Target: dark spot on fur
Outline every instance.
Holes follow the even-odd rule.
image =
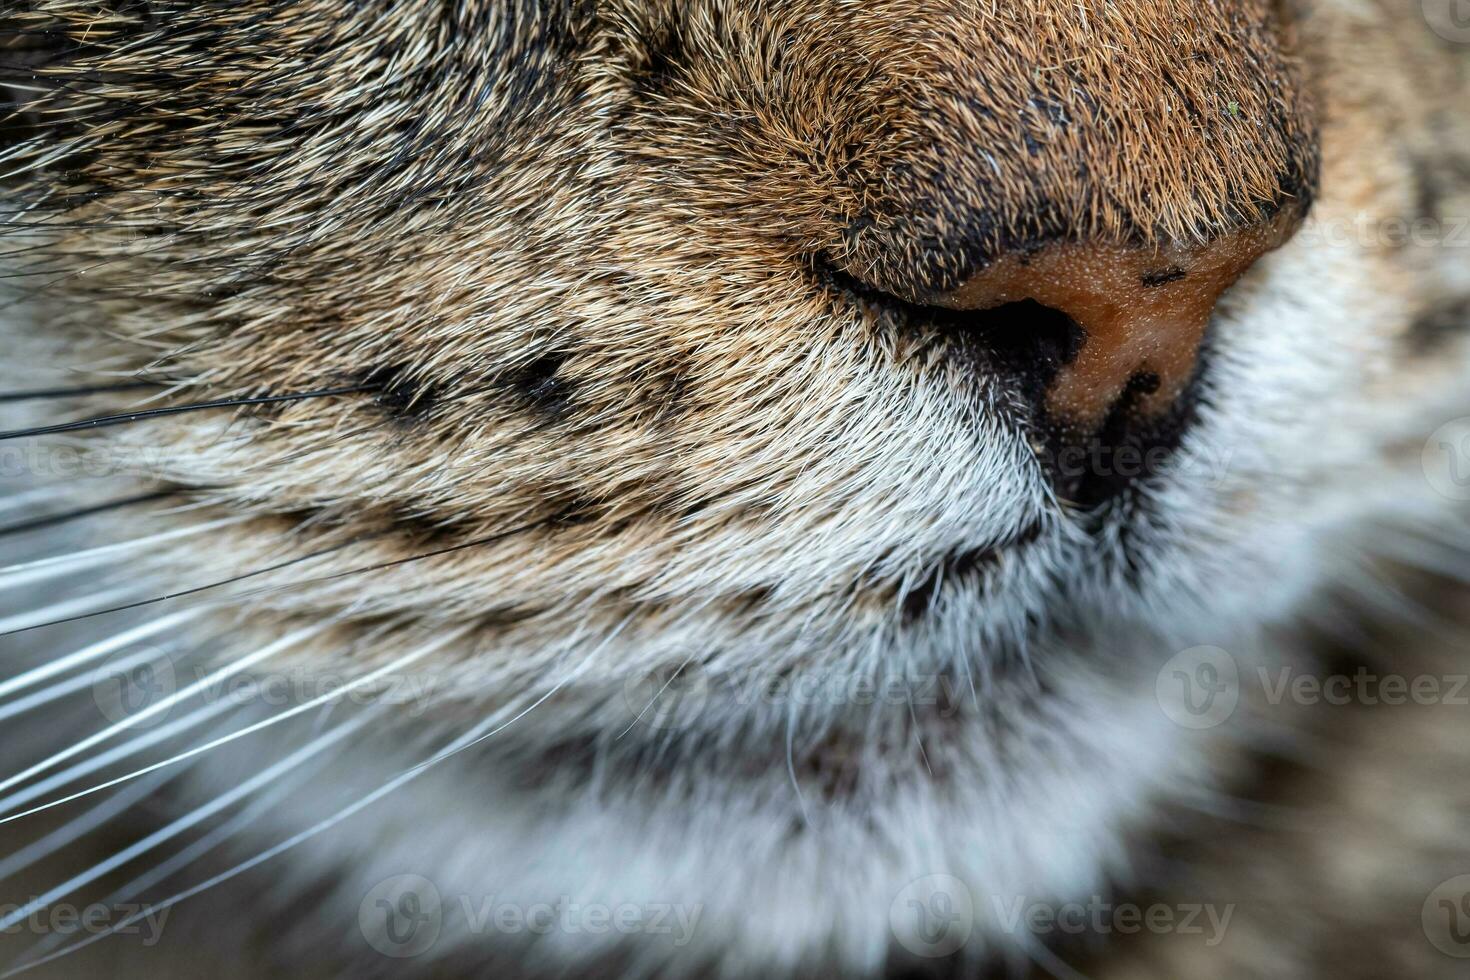
[[[597,522],[604,515],[604,508],[588,495],[576,490],[555,489],[546,491],[541,494],[546,511],[549,515],[546,520],[547,525],[554,528],[568,528],[588,525]]]
[[[392,532],[411,539],[418,548],[432,549],[450,546],[482,536],[484,532],[480,527],[464,522],[434,516],[404,507],[389,507],[387,514],[387,523]]]
[[[633,88],[638,97],[645,99],[665,93],[686,68],[689,56],[681,24],[674,22],[666,25],[653,37],[648,39],[640,52],[641,58],[632,66]]]
[[[392,417],[404,421],[414,421],[430,415],[440,399],[434,386],[412,376],[410,369],[405,364],[378,367],[364,376],[361,383],[371,387],[375,404]]]
[[[1071,123],[1065,106],[1060,102],[1040,94],[1033,94],[1030,100],[1031,107],[1039,113],[1054,126],[1065,129]]]
[[[1410,154],[1408,161],[1411,170],[1415,195],[1415,217],[1422,221],[1445,221],[1444,202],[1470,186],[1470,159],[1441,151],[1434,155]],[[1445,122],[1441,125],[1448,129],[1453,123]]]
[[[1157,270],[1144,274],[1141,278],[1141,284],[1146,288],[1156,288],[1186,279],[1188,273],[1183,269],[1177,266]]]
[[[1126,389],[1129,393],[1146,396],[1156,394],[1161,386],[1161,378],[1154,372],[1143,371],[1137,373],[1130,378]]]
[[[653,420],[656,425],[667,424],[687,413],[691,407],[690,400],[691,377],[688,364],[679,358],[671,358],[666,361],[649,364],[640,374],[640,379],[647,393],[646,397],[653,407]]]
[[[1411,324],[1405,336],[1406,344],[1415,355],[1426,355],[1438,352],[1455,339],[1470,333],[1470,296],[1457,298],[1435,306],[1420,314]]]
[[[564,421],[570,412],[576,385],[560,375],[570,356],[563,352],[551,352],[542,355],[524,367],[513,372],[508,379],[508,386],[529,410],[545,422],[552,423]]]

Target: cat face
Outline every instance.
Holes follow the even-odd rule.
[[[1055,623],[1192,608],[1247,618],[1319,581],[1315,534],[1326,518],[1374,512],[1398,475],[1432,508],[1418,461],[1425,419],[1452,417],[1466,356],[1453,328],[1418,344],[1458,298],[1441,249],[1397,248],[1371,233],[1334,244],[1331,232],[1409,213],[1440,221],[1464,195],[1463,172],[1439,172],[1371,101],[1426,121],[1450,77],[1431,68],[1445,45],[1421,24],[1396,25],[1371,42],[1376,70],[1357,71],[1343,52],[1353,19],[1266,2],[987,3],[641,2],[150,4],[112,9],[52,0],[14,14],[15,50],[34,67],[9,128],[24,234],[44,236],[20,270],[68,269],[53,315],[77,341],[60,364],[135,369],[187,402],[269,395],[243,415],[199,411],[108,434],[135,470],[236,517],[190,565],[221,579],[290,564],[248,607],[260,615],[464,628],[478,639],[474,663],[517,670],[593,636],[618,637],[591,670],[606,677],[692,659],[710,669],[774,669],[898,650],[929,661],[997,663]],[[153,553],[164,569],[187,552]]]
[[[101,572],[104,591],[5,619],[6,627],[77,615],[126,648],[102,607],[169,601],[159,631],[214,612],[201,653],[223,676],[289,659],[318,679],[417,663],[436,683],[396,724],[328,730],[343,746],[329,773],[252,817],[262,840],[311,840],[287,871],[301,896],[337,891],[272,942],[323,956],[321,936],[353,935],[364,894],[411,866],[448,894],[679,898],[708,912],[687,957],[741,976],[806,966],[876,973],[902,941],[889,909],[938,869],[989,897],[1094,895],[1125,872],[1124,839],[1171,802],[1210,792],[1222,732],[1194,732],[1161,712],[1154,681],[1171,653],[1249,637],[1352,569],[1394,520],[1445,527],[1469,500],[1470,125],[1463,114],[1466,48],[1446,25],[1362,0],[1013,0],[1003,3],[804,0],[347,2],[29,0],[0,17],[0,204],[8,215],[0,261],[26,301],[0,315],[5,389],[87,386],[87,397],[4,401],[19,426],[164,408],[65,433],[0,434],[33,462],[58,434],[103,453],[104,481],[32,468],[118,546],[0,570],[0,584],[50,585],[57,569]],[[290,760],[302,744],[283,727],[221,748],[189,780],[221,800],[274,749]],[[501,956],[516,969],[603,963],[603,947],[458,937],[433,955]],[[419,769],[430,773],[365,831],[314,836],[342,793],[350,810]],[[977,898],[971,954],[1021,949]],[[424,744],[448,730],[485,754],[424,768]],[[673,708],[652,708],[686,670],[700,679]],[[33,628],[45,675],[61,642]],[[725,697],[784,685],[814,698]],[[898,675],[927,687],[853,687]]]

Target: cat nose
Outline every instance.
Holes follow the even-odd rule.
[[[928,305],[966,311],[983,311],[1017,304],[1065,315],[1077,328],[1068,361],[1053,371],[1043,399],[1048,421],[1078,433],[1093,433],[1122,409],[1137,420],[1160,416],[1174,405],[1193,377],[1205,333],[1220,296],[1265,253],[1285,242],[1294,223],[1279,221],[1229,233],[1206,244],[1189,247],[1139,248],[1120,245],[1061,242],[997,258],[954,290],[925,298]],[[1014,329],[1025,330],[1025,323],[1013,317]]]

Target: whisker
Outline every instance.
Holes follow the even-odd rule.
[[[310,760],[296,770],[284,776],[278,784],[260,795],[236,814],[169,858],[113,891],[96,904],[115,908],[123,903],[133,903],[149,889],[171,877],[270,813],[331,760],[331,756]],[[69,937],[65,932],[53,931],[27,951],[23,959],[32,959],[54,949]]]
[[[607,640],[597,646],[577,668],[529,706],[507,721],[498,723],[499,714],[493,714],[456,739],[429,760],[405,771],[358,800],[272,847],[158,903],[150,903],[146,908],[123,919],[105,931],[100,931],[47,956],[13,968],[0,976],[2,980],[70,954],[129,927],[147,916],[156,914],[242,874],[330,830],[417,777],[435,765],[494,736],[519,720],[581,674],[599,652],[624,628],[629,620],[625,619]]]
[[[62,618],[44,621],[18,629],[8,631],[0,630],[0,637],[76,622],[87,619],[140,608],[159,603],[189,596],[220,588],[286,568],[334,553],[357,543],[362,539],[355,540],[222,580],[176,592]]]
[[[0,527],[0,537],[13,536],[62,525],[100,514],[123,509],[176,496],[181,492],[176,490],[163,490],[126,497],[88,506],[63,513],[44,516],[6,527]]]
[[[29,695],[0,706],[0,722],[19,716],[93,686],[97,680],[95,673],[84,671],[66,680],[55,683]],[[165,654],[155,649],[145,648],[110,664],[111,670],[116,673],[126,672],[142,665],[162,659]]]
[[[23,632],[47,621],[49,617],[68,617],[83,613],[100,602],[106,605],[138,594],[134,586],[122,586],[101,592],[69,599],[40,609],[14,615],[0,620],[0,636]]]
[[[0,792],[46,771],[127,729],[170,709],[174,705],[212,686],[292,647],[306,639],[325,631],[326,626],[314,625],[296,631],[217,671],[82,740],[21,772],[0,781]]]
[[[417,772],[437,764],[461,752],[478,745],[509,727],[551,698],[567,685],[579,677],[592,663],[599,654],[619,635],[631,620],[630,616],[625,619],[588,653],[573,671],[561,679],[547,691],[524,709],[502,724],[488,732],[477,737],[462,746],[446,749],[443,753],[408,771]]]
[[[794,741],[794,720],[795,710],[788,712],[785,736],[785,749],[788,778],[794,792],[804,824],[809,829],[814,827],[796,771],[795,764]]]
[[[164,616],[83,648],[71,654],[54,659],[25,673],[0,683],[0,699],[74,668],[103,657],[162,631],[185,622],[199,614],[193,610],[185,610]]]
[[[356,385],[309,392],[223,400],[149,409],[131,413],[103,416],[71,422],[0,433],[0,441],[65,433],[120,425],[194,412],[250,406],[285,403],[375,390],[373,385]]]
[[[187,760],[195,758],[216,748],[279,724],[319,706],[336,701],[347,694],[372,684],[393,672],[420,660],[465,634],[461,632],[443,637],[434,642],[342,686],[273,716],[184,751],[171,757],[64,797],[30,809],[0,818],[0,826],[83,798]]]
[[[9,496],[0,498],[0,514],[29,509],[35,503],[54,499],[58,493],[58,489],[52,486],[41,486],[26,491],[15,493]]]
[[[112,796],[62,826],[55,831],[0,859],[0,881],[7,879],[75,842],[93,830],[106,826],[115,818],[150,796],[185,770],[157,774],[151,779],[142,780]]]
[[[18,807],[22,807],[54,790],[103,769],[121,760],[137,754],[193,728],[237,706],[229,698],[208,702],[182,718],[154,729],[150,729],[135,738],[84,761],[0,800],[0,813],[7,813]]]
[[[116,854],[92,866],[0,919],[0,931],[7,929],[81,888],[186,831],[259,789],[270,784],[302,763],[364,727],[374,716],[369,712],[331,730],[275,764]]]
[[[205,585],[115,606],[91,610],[52,619],[34,620],[34,613],[21,627],[5,629],[6,623],[0,621],[0,637],[60,625],[146,606],[224,587],[333,553],[369,539],[360,537],[340,545]],[[245,592],[235,596],[238,601],[301,587],[326,583],[350,576],[369,573],[489,545],[551,522],[538,522],[471,541],[404,558],[351,569],[328,575]],[[59,556],[0,570],[0,589],[54,577],[68,570],[64,567],[50,568],[53,563],[88,560],[121,547],[136,547],[166,539],[164,535],[148,539],[103,547],[75,555]],[[249,517],[227,519],[196,529],[185,529],[168,534],[194,533],[224,524],[237,523]],[[6,574],[33,571],[38,573],[17,582],[4,581]],[[55,612],[56,606],[46,612]]]
[[[692,661],[696,655],[697,651],[691,651],[658,690],[653,695],[648,703],[643,707],[629,724],[618,735],[613,741],[619,741],[640,722],[648,711],[652,709],[659,699],[665,692],[679,677],[682,672]]]
[[[168,387],[160,382],[136,381],[112,384],[70,388],[59,388],[4,392],[0,392],[0,403],[11,403],[27,401],[52,400],[89,397],[99,395],[154,388],[154,389]]]
[[[27,584],[71,571],[77,566],[99,565],[108,557],[216,530],[251,520],[250,515],[236,515],[189,527],[175,529],[144,537],[67,554],[58,555],[0,568],[0,589]]]

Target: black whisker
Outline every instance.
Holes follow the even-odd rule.
[[[216,582],[140,601],[0,633],[0,638],[143,607],[220,588],[328,555],[382,535],[371,535],[357,538],[339,545]],[[242,600],[276,591],[329,582],[347,577],[401,566],[496,543],[537,528],[553,525],[557,522],[553,519],[533,523],[463,543],[404,558],[348,570],[321,577],[269,587],[236,597]]]
[[[359,542],[361,538],[348,542],[226,579],[184,590],[126,604],[0,633],[0,637],[4,637],[144,607],[171,600],[198,594],[233,584],[334,553]]]
[[[0,537],[11,536],[60,525],[106,512],[125,508],[177,495],[180,491],[172,490],[163,490],[122,498],[93,505],[63,513],[49,515],[6,527],[0,527]]]
[[[555,519],[536,522],[456,545],[450,546],[413,556],[349,570],[315,579],[310,579],[293,585],[307,585],[329,582],[349,576],[379,571],[497,543],[523,533],[556,524]]]
[[[143,389],[165,387],[161,383],[144,381],[86,387],[46,389],[0,393],[0,403],[87,397],[95,395]]]
[[[145,410],[133,413],[105,416],[54,425],[0,433],[0,441],[64,433],[126,424],[155,418],[192,412],[291,402],[374,390],[372,385],[355,385],[355,386],[283,395],[275,395],[207,402]]]

